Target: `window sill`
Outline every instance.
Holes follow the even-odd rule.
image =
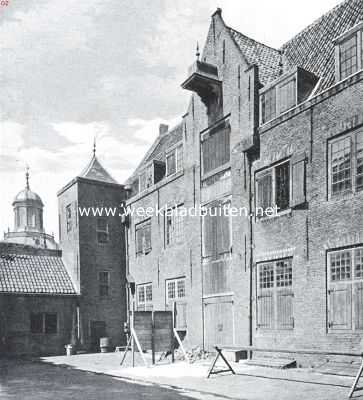
[[[359,196],[363,195],[363,190],[357,191],[349,190],[344,192],[335,194],[329,194],[328,201],[337,202],[351,199],[357,196]]]
[[[292,208],[290,208],[283,211],[277,213],[276,215],[270,216],[256,217],[256,220],[262,222],[271,221],[276,219],[280,217],[287,216],[291,216],[292,214]]]
[[[231,166],[231,165],[230,161],[208,172],[203,174],[201,177],[201,181],[203,181],[221,172],[230,168]]]

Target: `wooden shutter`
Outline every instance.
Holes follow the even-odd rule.
[[[353,300],[354,308],[354,312],[355,316],[354,321],[355,329],[362,330],[363,328],[363,282],[358,282],[354,284]]]
[[[352,328],[352,299],[351,290],[352,288],[350,283],[341,283],[332,285],[328,291],[328,304],[329,316],[328,325],[331,330],[348,330]]]
[[[213,216],[209,215],[209,211],[208,214],[203,217],[203,257],[215,257],[216,253],[216,233],[217,225],[216,227],[217,218]]]
[[[305,168],[306,164],[306,157],[305,153],[301,153],[291,158],[290,166],[291,170],[290,173],[291,181],[290,204],[291,207],[295,207],[305,203],[306,201],[306,186],[305,182],[306,176]]]
[[[222,208],[220,217],[219,215],[215,218],[217,222],[217,252],[218,254],[222,254],[230,251],[230,217],[226,215],[224,215],[224,211]]]
[[[257,311],[258,319],[257,317],[258,328],[270,329],[273,328],[274,313],[273,298],[273,292],[269,290],[264,290],[258,295],[257,299],[258,299]]]
[[[143,229],[141,227],[137,227],[136,230],[136,252],[137,254],[142,252],[143,246]]]
[[[277,309],[277,329],[294,329],[293,304],[293,294],[291,290],[278,290],[276,295]]]
[[[258,207],[262,207],[263,209],[264,210],[272,205],[272,178],[271,171],[268,172],[261,175],[257,177],[257,205]]]
[[[151,225],[152,224],[148,223],[143,227],[144,241],[144,251],[146,252],[150,251],[151,247]]]

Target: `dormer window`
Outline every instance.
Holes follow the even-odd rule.
[[[336,49],[336,76],[338,82],[354,74],[363,68],[363,42],[362,38],[363,34],[363,23],[359,23],[359,24],[335,39]]]
[[[357,72],[358,67],[357,46],[357,36],[353,34],[353,36],[346,40],[339,46],[340,48],[339,54],[340,60],[340,78],[341,80]]]
[[[281,114],[288,111],[307,99],[311,94],[318,80],[318,78],[313,74],[297,66],[296,68],[283,75],[273,82],[260,90],[260,118],[261,124],[267,123],[277,117]]]

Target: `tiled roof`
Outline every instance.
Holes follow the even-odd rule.
[[[259,66],[259,72],[260,82],[264,85],[276,79],[279,75],[280,51],[282,55],[283,71],[286,72],[298,66],[317,75],[321,79],[317,93],[325,89],[334,84],[335,74],[335,53],[333,40],[337,37],[363,20],[363,0],[346,0],[325,14],[302,31],[286,43],[278,50],[267,46],[251,39],[237,31],[229,28],[231,35],[250,64],[254,64]]]
[[[76,294],[75,290],[60,256],[55,256],[20,254],[2,253],[0,256],[0,293],[46,294],[59,295],[71,295]]]
[[[295,66],[299,66],[315,74],[322,79],[319,89],[320,92],[334,83],[335,65],[335,59],[333,39],[337,37],[363,20],[363,0],[346,0],[325,14],[289,41],[282,46],[283,56],[284,70],[288,70]]]
[[[90,162],[87,166],[82,172],[79,176],[80,177],[109,183],[118,184],[118,182],[107,172],[105,168],[101,165],[96,156],[93,156]]]
[[[179,142],[183,139],[183,125],[181,122],[177,125],[167,133],[161,136],[158,136],[153,144],[130,178],[127,181],[127,183],[131,184],[135,177],[150,161],[155,160],[161,161],[165,161],[165,153],[170,147]]]
[[[231,35],[250,65],[257,65],[259,68],[259,74],[260,82],[265,85],[279,76],[279,67],[280,55],[279,51],[256,41],[231,28],[229,28]]]

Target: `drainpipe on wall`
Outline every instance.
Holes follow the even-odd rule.
[[[253,313],[252,314],[253,302],[253,220],[254,212],[252,212],[253,208],[252,187],[252,178],[251,174],[252,168],[252,164],[251,157],[248,157],[248,166],[249,170],[248,174],[249,178],[249,206],[250,214],[249,218],[250,248],[250,256],[249,287],[249,345],[252,346],[253,344],[253,321],[252,317]]]

